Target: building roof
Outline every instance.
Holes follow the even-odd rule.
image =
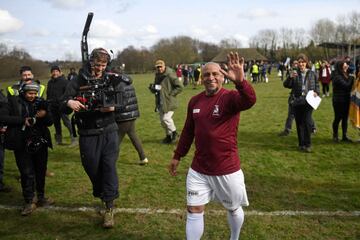
[[[256,48],[239,48],[237,49],[225,49],[220,52],[217,56],[212,59],[212,62],[216,62],[220,63],[223,62],[227,62],[227,54],[232,51],[233,52],[238,52],[241,57],[244,57],[245,61],[252,60],[260,61],[263,60],[265,61],[268,60],[268,59],[257,51]]]

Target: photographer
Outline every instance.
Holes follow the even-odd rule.
[[[158,110],[162,127],[165,129],[166,136],[162,142],[168,144],[175,143],[178,135],[176,131],[176,127],[172,118],[175,110],[178,106],[176,96],[183,90],[183,85],[180,80],[176,76],[174,70],[167,66],[165,66],[165,62],[162,60],[157,60],[155,64],[156,71],[154,84],[150,86],[152,92],[155,93],[156,99],[156,109]]]
[[[9,96],[7,110],[1,115],[0,120],[8,126],[6,131],[5,146],[9,149],[14,150],[16,162],[21,175],[21,183],[23,195],[25,201],[25,205],[20,215],[26,216],[30,214],[38,207],[51,205],[54,201],[49,198],[45,198],[45,176],[47,167],[48,153],[48,147],[52,148],[50,133],[48,128],[52,123],[52,119],[47,109],[46,101],[41,98],[37,97],[40,88],[39,84],[35,82],[29,83],[21,83],[19,90],[19,96]],[[37,201],[35,201],[35,190],[37,195]]]
[[[69,82],[65,78],[62,73],[60,67],[55,65],[51,67],[51,78],[48,82],[46,96],[47,94],[47,99],[50,104],[50,110],[53,118],[55,130],[55,140],[58,145],[62,145],[62,130],[61,119],[68,130],[70,134],[71,140],[71,146],[75,146],[77,144],[76,140],[73,135],[71,124],[69,117],[64,113],[60,111],[61,98],[65,91],[66,87]]]
[[[119,196],[118,189],[118,178],[116,170],[116,162],[119,150],[118,127],[115,121],[114,114],[115,106],[105,106],[100,104],[100,99],[93,99],[104,91],[114,89],[118,85],[115,78],[109,78],[109,74],[105,71],[110,60],[110,56],[106,50],[102,48],[96,48],[91,53],[89,63],[79,71],[78,77],[69,83],[63,96],[64,97],[63,106],[69,108],[74,111],[75,122],[78,128],[80,153],[83,166],[92,183],[93,192],[93,196],[101,199],[105,204],[106,208],[103,225],[104,229],[114,227],[113,210],[114,205],[113,201]],[[95,89],[91,94],[87,94],[83,89]],[[94,86],[103,86],[98,88]],[[99,101],[99,105],[95,104]]]

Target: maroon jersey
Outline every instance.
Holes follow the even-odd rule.
[[[223,88],[216,94],[212,96],[208,96],[203,92],[193,97],[188,104],[187,117],[180,139],[174,154],[174,159],[179,159],[187,154],[195,137],[196,148],[194,158],[192,162],[191,168],[198,172],[208,175],[226,175],[240,170],[240,162],[237,145],[237,133],[240,116],[240,111],[248,109],[255,104],[256,100],[255,91],[246,80],[236,85],[236,90],[228,90]]]

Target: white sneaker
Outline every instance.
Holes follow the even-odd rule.
[[[139,163],[140,165],[144,165],[148,163],[148,159],[146,158],[144,159],[139,161]]]
[[[324,94],[322,95],[323,99],[326,95]]]

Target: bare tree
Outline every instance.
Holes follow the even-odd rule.
[[[293,30],[288,28],[287,28],[284,27],[280,29],[279,34],[279,40],[284,49],[289,49],[293,44]]]
[[[219,44],[220,48],[224,49],[235,48],[241,48],[242,46],[242,44],[238,39],[234,38],[228,38],[226,39],[222,39]]]
[[[203,61],[207,62],[212,60],[220,51],[220,49],[218,45],[204,42],[199,42],[198,47],[198,51],[199,57],[197,60]]]
[[[27,53],[25,49],[21,48],[14,47],[13,50],[8,53],[8,56],[14,57],[19,59],[22,60],[27,59],[31,59],[31,57],[29,53],[28,52]]]
[[[170,39],[162,39],[155,44],[152,48],[155,57],[164,59],[167,64],[171,66],[175,66],[181,63],[191,63],[198,59],[198,50],[196,46],[197,45],[196,41],[186,36],[177,36],[179,37],[174,37]]]
[[[314,44],[319,44],[322,42],[333,42],[336,30],[336,27],[334,22],[326,18],[325,18],[317,21],[313,27],[311,28],[310,33],[311,39],[316,43]]]
[[[302,28],[298,28],[294,29],[294,40],[295,48],[297,49],[304,48],[307,44],[308,46],[308,36],[306,35],[306,31]]]
[[[6,56],[8,53],[8,48],[6,44],[2,43],[0,43],[0,56]]]

